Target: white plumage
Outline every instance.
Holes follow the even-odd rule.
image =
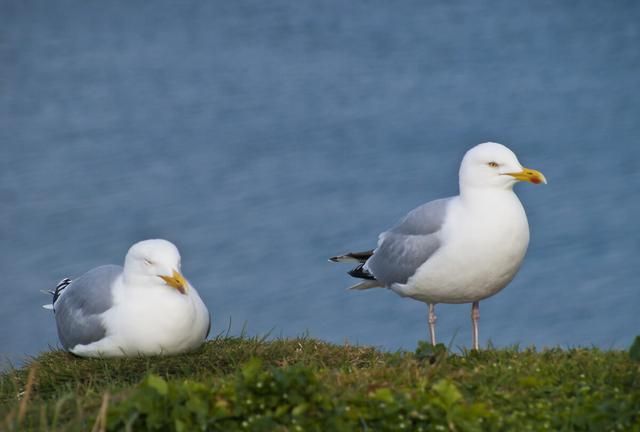
[[[499,292],[513,279],[523,260],[529,241],[529,228],[527,218],[521,203],[513,191],[514,184],[519,181],[546,183],[545,177],[538,171],[522,167],[514,153],[505,146],[495,143],[484,143],[471,148],[463,158],[459,173],[460,195],[426,203],[407,214],[400,223],[380,235],[377,247],[374,251],[347,254],[331,258],[335,262],[359,261],[360,265],[349,274],[366,280],[351,287],[355,289],[386,287],[400,295],[424,302],[429,305],[429,324],[431,341],[435,344],[435,318],[434,305],[438,303],[472,303],[473,347],[478,348],[479,301]]]
[[[181,274],[180,254],[173,244],[165,240],[145,240],[132,246],[126,256],[124,267],[110,265],[95,268],[71,283],[63,280],[54,291],[53,307],[60,340],[64,348],[77,355],[90,357],[174,354],[195,349],[203,343],[210,329],[210,315],[196,290]]]

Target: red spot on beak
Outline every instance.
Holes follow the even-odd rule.
[[[540,184],[541,182],[540,178],[534,176],[534,177],[531,178],[531,182],[535,184]]]

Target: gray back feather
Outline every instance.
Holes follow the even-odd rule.
[[[387,287],[395,283],[405,284],[415,271],[434,254],[440,246],[439,232],[444,222],[450,198],[446,198],[429,202],[409,212],[396,226],[380,235],[378,245],[373,255],[366,263],[365,267],[381,282]]]
[[[91,270],[69,284],[64,290],[54,304],[55,315],[59,338],[65,349],[70,349],[79,344],[85,345],[102,339],[106,333],[100,315],[113,305],[111,285],[122,272],[122,267],[114,265],[104,265]]]

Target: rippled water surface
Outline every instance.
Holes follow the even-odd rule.
[[[325,261],[332,254],[375,246],[376,235],[420,202],[457,193],[457,166],[466,148],[489,139],[510,145],[524,164],[545,172],[549,186],[518,185],[517,189],[529,215],[532,241],[522,270],[506,290],[481,304],[481,342],[508,345],[625,347],[640,330],[639,235],[637,217],[640,211],[640,2],[501,1],[494,2],[204,2],[1,2],[0,7],[0,212],[0,356],[15,360],[57,345],[54,319],[39,306],[49,299],[38,291],[102,263],[121,263],[130,244],[143,238],[164,237],[178,244],[183,256],[183,270],[214,313],[213,332],[239,334],[244,325],[249,335],[293,336],[306,333],[333,342],[372,344],[388,349],[414,349],[417,340],[426,338],[426,305],[380,290],[353,293],[343,289],[351,283],[343,268]],[[466,347],[470,341],[468,305],[439,306],[438,334],[443,341]]]

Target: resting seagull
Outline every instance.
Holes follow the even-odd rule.
[[[464,155],[459,172],[459,195],[429,202],[411,211],[395,226],[379,236],[377,248],[371,251],[352,253],[330,258],[333,262],[355,262],[359,265],[348,274],[364,280],[350,289],[362,290],[377,287],[385,287],[404,297],[409,297],[428,304],[428,320],[431,343],[435,346],[435,303],[472,303],[472,348],[478,350],[479,301],[499,292],[513,279],[523,260],[529,241],[529,230],[527,218],[521,203],[513,191],[514,184],[520,180],[537,184],[546,182],[544,175],[538,171],[522,167],[514,153],[502,144],[488,142],[475,146]]]
[[[210,314],[197,292],[180,273],[181,259],[177,247],[165,240],[156,239],[142,241],[133,245],[126,255],[124,266],[107,265],[94,268],[75,280],[63,279],[53,291],[53,303],[44,307],[54,311],[60,342],[65,349],[79,356],[98,357],[172,354],[192,350],[200,346],[208,335],[210,328]]]

